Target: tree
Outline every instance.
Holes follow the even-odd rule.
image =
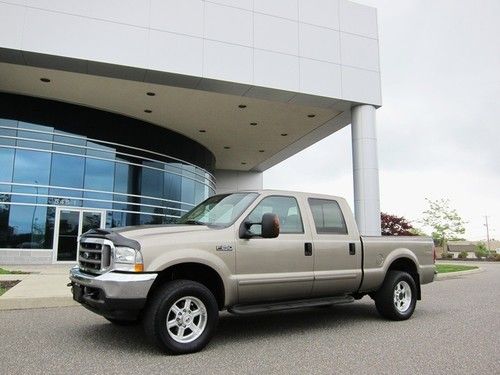
[[[422,222],[427,226],[431,227],[433,231],[432,235],[439,245],[445,248],[447,240],[454,240],[460,238],[459,235],[463,235],[465,232],[465,226],[466,222],[459,216],[456,210],[450,207],[450,203],[448,199],[431,200],[426,198],[430,208],[423,212],[424,216]]]
[[[381,213],[381,229],[382,235],[391,236],[410,236],[415,235],[413,231],[414,229],[412,225],[403,217],[398,216],[385,213]]]

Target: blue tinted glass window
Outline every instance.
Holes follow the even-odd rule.
[[[63,152],[75,154],[79,154],[84,155],[86,151],[84,147],[76,147],[79,146],[86,146],[86,138],[71,137],[67,136],[64,134],[71,135],[71,134],[55,130],[54,135],[54,142],[63,143],[61,144],[53,144],[53,150]],[[62,145],[66,143],[68,145]]]
[[[10,237],[12,233],[13,229],[8,225],[9,217],[9,211],[10,205],[4,204],[1,203],[8,197],[0,194],[0,244],[0,248],[6,248],[10,247]]]
[[[12,181],[12,176],[14,161],[14,155],[15,153],[13,149],[0,148],[0,182],[8,182]],[[0,185],[0,190],[5,191],[4,189],[10,187],[6,185]]]
[[[67,187],[81,189],[83,188],[84,171],[85,161],[83,157],[54,154],[52,158],[52,163],[50,185],[55,186]],[[81,191],[62,189],[51,189],[51,194],[76,197],[81,197],[82,193]]]
[[[198,203],[200,203],[195,201],[195,184],[193,180],[186,178],[182,178],[181,200],[181,201],[193,204]]]
[[[112,162],[93,159],[88,158],[86,161],[85,172],[85,181],[84,185],[85,189],[101,190],[106,191],[113,192],[114,176],[114,163]]]
[[[47,207],[39,206],[26,206],[12,205],[10,208],[10,212],[8,225],[8,229],[10,236],[9,245],[12,247],[23,249],[35,248],[39,249],[50,248],[52,244],[47,244],[46,238]]]
[[[17,150],[15,155],[14,170],[14,182],[22,183],[47,185],[49,183],[49,179],[51,159],[51,153],[23,150]]]
[[[33,139],[35,141],[23,140],[18,139],[17,146],[24,147],[40,149],[51,150],[52,146],[51,142],[53,139],[53,134],[52,136],[53,128],[51,127],[44,126],[23,122],[19,122],[18,137],[23,138],[29,139]],[[34,130],[36,131],[23,130],[21,129],[27,129]],[[42,142],[37,142],[36,140],[40,140]],[[45,133],[48,132],[49,134]]]
[[[141,195],[151,196],[156,197],[162,197],[163,191],[163,185],[164,175],[162,170],[153,169],[149,168],[142,168],[141,185]],[[145,161],[144,165],[157,168],[162,168],[162,165],[158,163],[146,162]]]
[[[91,148],[87,150],[87,155],[92,156],[108,159],[114,159],[115,157],[115,149],[110,147],[99,144],[94,142],[88,141],[87,142],[87,147]]]
[[[12,128],[16,128],[17,126],[17,121],[5,119],[0,119],[0,145],[7,145],[14,146],[16,142],[15,138],[11,138],[9,137],[14,137],[18,134],[16,129],[9,129]],[[3,128],[5,127],[10,127],[8,128]]]

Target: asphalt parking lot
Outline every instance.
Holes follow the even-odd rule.
[[[373,303],[368,297],[349,305],[239,317],[226,314],[222,314],[217,335],[203,352],[185,356],[166,356],[159,352],[144,339],[141,327],[117,327],[80,307],[0,311],[0,374],[117,374],[121,373],[244,374],[268,374],[272,373],[303,374],[361,373],[442,374],[500,373],[500,264],[483,264],[484,272],[438,281],[423,287],[423,300],[418,303],[414,316],[410,320],[402,322],[388,322],[378,317]]]

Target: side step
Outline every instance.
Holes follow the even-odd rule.
[[[228,309],[228,312],[239,315],[245,315],[266,312],[296,309],[311,307],[325,306],[329,305],[350,303],[356,300],[351,296],[340,296],[336,297],[329,297],[310,299],[295,300],[252,305],[236,305]]]

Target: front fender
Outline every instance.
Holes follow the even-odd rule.
[[[195,249],[180,249],[166,252],[154,259],[151,264],[147,267],[146,272],[160,272],[172,266],[185,263],[196,263],[205,265],[211,268],[218,273],[223,283],[225,292],[225,305],[227,306],[237,301],[237,286],[236,281],[226,263],[219,257],[206,251]]]

